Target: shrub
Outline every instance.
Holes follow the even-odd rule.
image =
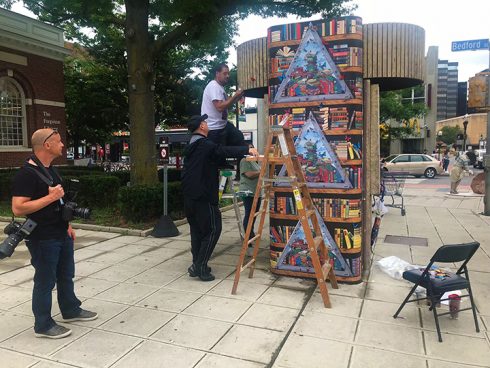
[[[181,171],[180,169],[172,168],[168,168],[167,172],[168,178],[168,182],[180,182],[181,180]],[[158,172],[158,180],[161,182],[163,182],[163,169],[159,169]]]
[[[79,205],[86,206],[90,208],[94,208],[96,207],[101,208],[116,205],[117,201],[120,184],[120,180],[116,176],[100,175],[85,175],[78,178],[80,185],[79,192],[76,200]]]
[[[162,184],[158,184],[150,186],[142,185],[127,187],[121,187],[119,194],[119,199],[121,203],[121,213],[126,220],[136,222],[143,222],[158,218],[163,212],[163,188]],[[182,212],[183,208],[183,197],[180,182],[175,182],[168,185],[168,208],[169,212]]]
[[[9,171],[5,170],[7,171],[0,172],[0,200],[5,200],[10,201],[11,195],[11,182],[17,171],[18,170],[13,170]]]

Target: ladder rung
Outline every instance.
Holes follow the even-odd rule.
[[[324,279],[325,281],[328,277],[331,267],[330,263],[326,262],[322,265],[323,280]]]
[[[243,266],[241,267],[240,272],[242,272],[249,267],[255,262],[255,259],[253,258]]]
[[[262,210],[255,212],[253,216],[254,218],[267,211],[265,210],[267,209],[262,209]]]
[[[263,178],[262,180],[265,182],[269,183],[273,183],[288,182],[289,183],[295,180],[295,178],[293,177],[276,177],[274,178]]]
[[[260,236],[262,235],[258,234],[256,235],[247,242],[247,244],[251,244],[253,242],[257,239],[261,237]]]

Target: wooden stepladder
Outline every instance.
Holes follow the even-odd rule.
[[[324,242],[316,213],[296,151],[292,137],[291,128],[279,125],[271,126],[264,151],[265,155],[257,157],[247,157],[246,159],[252,161],[258,161],[262,163],[257,186],[239,260],[237,264],[232,293],[236,294],[241,272],[249,267],[249,279],[253,276],[266,216],[269,206],[269,202],[274,195],[272,188],[273,183],[286,182],[291,186],[300,222],[303,228],[315,274],[325,307],[330,308],[331,304],[325,280],[329,279],[333,288],[337,289],[338,285],[333,268],[330,263],[327,249]],[[285,165],[289,177],[275,177],[275,165]],[[260,220],[257,233],[254,237],[250,238],[253,220],[260,215]],[[244,261],[247,254],[247,249],[253,244],[252,258],[244,265]],[[262,189],[264,189],[264,195],[260,209],[256,210],[257,205]]]

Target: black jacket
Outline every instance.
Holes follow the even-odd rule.
[[[196,200],[206,201],[214,205],[218,205],[219,174],[218,163],[228,157],[242,157],[250,152],[248,146],[222,146],[215,143],[200,134],[195,134],[191,137],[198,139],[187,145],[184,151],[184,165],[182,175],[182,186],[184,197]]]

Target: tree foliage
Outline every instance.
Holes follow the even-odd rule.
[[[458,126],[443,126],[440,131],[442,132],[441,135],[438,135],[437,140],[445,143],[449,145],[456,143],[458,133],[459,134],[463,134],[463,133],[462,129]]]
[[[237,21],[253,14],[264,16],[284,16],[291,14],[307,17],[317,13],[332,16],[346,14],[353,9],[345,5],[345,0],[152,0],[23,0],[24,5],[43,21],[63,28],[68,39],[77,39],[99,61],[110,67],[117,66],[117,75],[125,65],[128,86],[124,89],[128,95],[128,113],[131,135],[131,182],[135,184],[156,183],[156,153],[153,144],[147,144],[154,140],[155,119],[165,121],[178,120],[188,106],[181,96],[187,93],[195,97],[195,87],[187,80],[197,68],[206,70],[220,58],[226,56],[225,49],[233,44],[233,37],[237,31]],[[13,0],[0,0],[0,5],[9,6]]]

